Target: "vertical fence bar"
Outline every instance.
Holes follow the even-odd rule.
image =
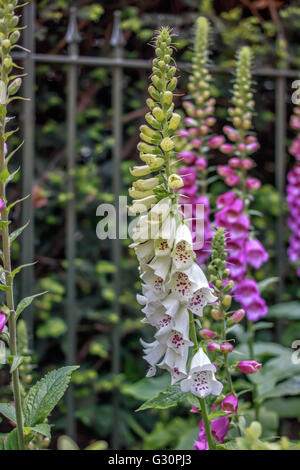
[[[78,81],[76,64],[72,64],[68,66],[67,77],[67,144],[66,152],[67,178],[67,191],[69,196],[66,209],[66,237],[65,241],[67,264],[67,287],[66,312],[68,329],[67,334],[67,346],[66,361],[68,365],[73,365],[76,361],[76,334],[77,316],[75,299],[76,295],[75,282],[75,238],[76,222],[75,203],[74,180],[74,173],[76,154],[75,155],[76,135],[77,92]],[[78,57],[78,43],[80,39],[79,33],[77,28],[76,7],[70,8],[70,18],[66,38],[68,45],[68,55],[74,57]],[[67,392],[66,400],[67,404],[67,434],[74,439],[76,439],[76,428],[74,398],[74,392],[72,383]]]
[[[285,157],[286,153],[285,145],[286,143],[286,87],[287,85],[285,77],[277,77],[275,87],[275,113],[276,117],[275,126],[275,184],[280,196],[280,213],[277,219],[276,230],[276,252],[277,274],[279,278],[278,286],[276,294],[276,298],[277,302],[280,302],[284,291],[286,258],[284,238],[284,232],[285,222],[283,212],[283,203],[285,191],[286,169]]]
[[[116,213],[119,214],[119,197],[121,190],[121,169],[122,147],[122,111],[123,105],[122,101],[123,89],[123,70],[121,65],[114,67],[112,81],[113,130],[114,143],[113,156],[113,189],[115,200]],[[116,226],[117,237],[112,244],[112,257],[116,270],[114,278],[114,285],[115,295],[114,310],[118,317],[118,323],[114,325],[112,337],[112,344],[113,348],[112,357],[112,371],[114,375],[120,373],[120,351],[121,333],[120,329],[121,315],[121,308],[119,300],[121,289],[121,262],[122,250],[121,241],[119,237],[119,217],[117,217]],[[123,55],[123,46],[124,42],[120,25],[121,15],[121,11],[115,11],[113,29],[111,40],[111,44],[114,48],[114,55],[115,59],[122,59]],[[112,449],[119,449],[120,400],[119,389],[113,390],[113,408]]]
[[[32,56],[35,51],[34,30],[35,32],[35,2],[33,1],[24,7],[24,24],[28,26],[24,30],[23,39],[24,47],[32,51],[26,54],[24,61],[24,72],[27,76],[24,79],[24,96],[31,101],[23,101],[23,132],[24,142],[22,150],[22,198],[32,193],[34,177],[35,132],[35,96],[34,92],[35,80],[35,63]],[[34,258],[34,213],[32,196],[22,202],[21,222],[23,226],[29,221],[29,226],[24,230],[21,240],[21,264],[25,264],[32,263]],[[33,293],[34,281],[34,268],[31,266],[21,271],[21,299]],[[33,309],[30,305],[23,314],[27,324],[30,349],[33,347]]]

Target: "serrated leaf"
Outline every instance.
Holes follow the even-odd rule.
[[[179,383],[168,387],[153,398],[148,400],[139,407],[136,412],[144,410],[151,408],[160,409],[165,409],[176,406],[185,396],[185,393],[182,392]]]
[[[51,428],[49,424],[47,423],[43,423],[32,427],[28,427],[24,429],[26,430],[27,429],[36,433],[38,433],[50,439],[51,437]]]
[[[27,222],[21,227],[20,227],[10,234],[10,242],[12,243],[23,231],[28,225],[29,223],[29,221]]]
[[[30,427],[36,426],[37,424],[41,424],[52,411],[62,397],[66,390],[71,379],[71,373],[80,367],[78,366],[68,366],[51,371],[31,388],[25,397],[23,405],[24,420],[25,426]]]
[[[16,309],[16,320],[23,311],[26,308],[33,302],[34,298],[38,297],[39,296],[43,295],[48,292],[47,291],[43,291],[45,292],[40,293],[30,296],[23,298],[19,303]]]
[[[6,417],[6,418],[15,423],[16,423],[16,418],[15,407],[7,403],[0,403],[0,413]]]

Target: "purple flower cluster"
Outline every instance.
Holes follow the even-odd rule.
[[[252,321],[256,321],[266,316],[268,310],[265,301],[261,298],[256,281],[248,277],[248,267],[258,269],[268,260],[269,256],[262,245],[259,240],[251,237],[249,232],[250,226],[250,219],[245,210],[245,206],[243,200],[236,195],[234,191],[229,191],[217,197],[217,207],[219,210],[215,216],[215,223],[218,227],[222,226],[227,230],[228,234],[227,247],[229,254],[227,261],[227,267],[230,271],[230,279],[236,283],[233,292],[237,301],[239,301],[246,313],[248,319]]]
[[[296,161],[295,165],[289,172],[287,176],[288,182],[286,189],[287,189],[287,200],[289,208],[289,212],[288,225],[291,231],[291,235],[289,241],[289,246],[287,252],[291,262],[298,264],[297,270],[297,274],[300,278],[300,209],[300,131],[300,109],[296,108],[294,110],[295,114],[292,115],[290,121],[290,126],[295,130],[299,132],[289,148],[289,153],[295,157]]]

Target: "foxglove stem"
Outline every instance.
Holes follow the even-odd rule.
[[[9,342],[10,352],[12,356],[17,356],[17,350],[16,327],[16,322],[14,306],[13,285],[11,277],[11,261],[10,244],[8,226],[4,222],[8,222],[8,213],[6,199],[5,182],[0,182],[0,196],[3,200],[5,205],[1,213],[1,219],[4,223],[2,228],[3,258],[3,262],[5,271],[7,290],[6,294],[7,304],[10,312],[9,317],[9,326],[10,338]],[[19,373],[18,369],[15,369],[12,373],[12,383],[16,414],[19,449],[23,451],[25,447],[24,440],[24,432],[22,406]],[[6,113],[0,123],[0,172],[4,171],[5,165],[4,139],[5,127],[5,123]],[[1,77],[2,83],[6,83],[7,77],[3,68],[2,70]]]
[[[210,422],[208,416],[206,403],[205,398],[199,398],[200,406],[201,406],[202,416],[206,433],[208,445],[210,450],[216,450],[216,446],[213,438],[211,432],[211,427]]]

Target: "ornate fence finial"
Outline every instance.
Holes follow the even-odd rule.
[[[118,46],[123,46],[125,43],[121,28],[121,11],[117,9],[114,13],[113,28],[111,37],[110,42],[111,46],[115,47]]]
[[[81,36],[78,30],[77,21],[77,8],[75,7],[71,7],[70,12],[69,22],[66,35],[66,39],[67,43],[76,43],[80,42],[81,38]]]

